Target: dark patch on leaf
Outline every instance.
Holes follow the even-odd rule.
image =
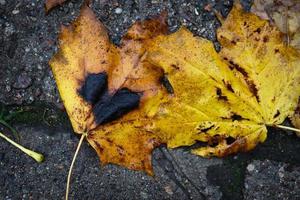
[[[120,117],[139,106],[140,99],[140,95],[138,93],[130,91],[130,90],[126,88],[123,88],[119,90],[112,96],[107,97],[109,98],[103,98],[98,101],[93,109],[93,112],[96,118],[96,120],[95,118],[97,124],[103,124],[119,118]]]
[[[214,127],[215,127],[215,125],[211,125],[210,127],[200,129],[200,131],[205,133],[210,130]]]
[[[210,138],[209,137],[208,145],[211,147],[216,147],[224,138],[224,137],[218,134],[215,135]]]
[[[273,117],[275,118],[279,116],[280,115],[280,111],[278,109],[276,113]]]
[[[230,136],[226,138],[224,139],[226,139],[226,143],[229,145],[235,142],[236,140],[236,139]]]
[[[263,39],[264,44],[265,43],[269,41],[269,37],[268,36],[264,36]]]
[[[260,101],[258,94],[258,90],[256,86],[253,81],[247,79],[246,81],[249,88],[251,92],[255,97],[257,101],[257,102],[261,102]]]
[[[234,121],[236,120],[239,121],[245,119],[243,117],[235,113],[234,112],[230,118]]]
[[[87,102],[93,105],[99,100],[99,98],[103,93],[107,87],[107,75],[104,71],[103,73],[95,74],[88,74],[83,85],[78,92]]]
[[[241,67],[237,64],[235,63],[231,60],[229,61],[230,65],[230,69],[235,69],[240,72],[243,76],[248,78],[248,73]]]
[[[227,83],[226,86],[226,87],[230,92],[234,93],[234,91],[231,84]]]
[[[261,28],[257,28],[254,32],[260,34],[261,32]]]
[[[220,88],[216,88],[216,93],[218,97],[219,100],[229,101],[228,100],[227,96],[222,95],[222,90]]]
[[[160,81],[162,84],[166,89],[169,94],[174,94],[174,90],[173,87],[167,77],[167,75],[165,75],[161,77],[160,80]]]
[[[229,67],[231,70],[235,69],[242,74],[245,78],[245,80],[252,94],[253,94],[259,103],[260,100],[258,94],[258,90],[256,86],[252,80],[249,80],[249,77],[247,72],[241,67],[237,64],[235,63],[231,60],[228,62],[230,63]]]
[[[275,53],[279,53],[279,49],[277,48],[275,48],[274,51]]]
[[[113,141],[109,138],[104,139],[108,142],[108,143],[113,144]]]
[[[181,69],[175,64],[171,64],[171,67],[177,70]]]
[[[89,74],[86,79],[83,85],[78,92],[85,100],[93,105],[93,109],[92,110],[95,117],[96,124],[103,124],[119,118],[125,114],[139,106],[140,96],[141,95],[126,88],[118,89],[115,94],[111,96],[108,91],[107,75],[105,72],[97,74]]]
[[[117,150],[119,155],[124,156],[125,152],[124,148],[120,145],[116,145]]]
[[[94,141],[95,145],[96,145],[98,150],[102,153],[104,150],[101,146],[97,141]]]

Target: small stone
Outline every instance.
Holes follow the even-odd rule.
[[[19,89],[25,89],[29,87],[32,83],[32,79],[29,77],[27,73],[21,73],[17,78],[16,82],[13,85],[14,88]]]
[[[11,91],[11,86],[10,85],[6,85],[6,91],[9,92]]]
[[[166,192],[167,193],[170,195],[173,195],[174,194],[172,190],[172,188],[169,184],[168,186],[164,187],[164,189]]]
[[[255,168],[256,167],[252,164],[250,164],[247,166],[247,170],[250,172],[252,172]]]
[[[12,13],[13,14],[15,15],[19,13],[21,11],[17,10],[13,10]]]
[[[34,97],[32,96],[29,97],[29,101],[31,104],[34,100]]]
[[[42,70],[44,68],[39,64],[38,63],[37,68],[38,70]]]
[[[115,9],[115,13],[117,14],[121,14],[123,10],[121,9],[123,8],[119,8],[119,7]]]
[[[197,16],[199,15],[199,13],[196,7],[194,10],[194,11]]]
[[[30,48],[26,47],[25,50],[25,52],[29,52],[30,50]]]
[[[281,179],[285,178],[284,177],[285,172],[284,167],[281,167],[278,171],[278,175],[280,178]]]

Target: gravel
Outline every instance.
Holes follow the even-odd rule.
[[[248,170],[246,174],[245,183],[244,199],[249,200],[258,199],[256,200],[282,199],[287,200],[300,199],[300,163],[297,165],[292,165],[285,163],[266,160],[261,161],[257,160],[253,160],[247,167]]]
[[[62,108],[55,82],[47,62],[57,50],[57,37],[61,24],[68,25],[78,16],[82,1],[72,0],[54,9],[46,16],[43,1],[33,0],[0,0],[0,104],[10,105],[9,109],[16,109],[19,104],[23,110],[28,105],[39,104],[39,109],[34,110],[40,119],[36,122],[29,117],[24,116],[22,120],[13,120],[9,122],[20,131],[21,138],[20,143],[30,148],[42,152],[47,156],[44,163],[38,164],[4,141],[0,139],[0,199],[63,199],[65,190],[66,174],[79,138],[71,131],[69,120],[58,119],[54,125],[44,121],[56,115],[66,114],[55,107]],[[299,199],[300,143],[297,137],[275,129],[270,129],[267,141],[250,153],[237,155],[222,159],[206,159],[195,156],[189,153],[188,148],[181,148],[174,150],[167,150],[164,146],[156,149],[153,155],[153,161],[155,176],[150,177],[141,172],[132,171],[113,165],[100,167],[96,154],[90,146],[84,143],[76,163],[71,188],[71,199],[207,199],[215,200],[225,199],[288,199],[295,200]],[[98,17],[108,29],[111,41],[118,45],[122,36],[135,21],[145,19],[157,14],[164,10],[168,11],[168,23],[170,32],[174,32],[182,25],[188,27],[195,35],[207,38],[214,42],[216,49],[221,48],[216,40],[216,29],[220,24],[213,12],[209,11],[209,5],[217,10],[224,16],[228,13],[232,5],[232,1],[204,0],[167,0],[119,0],[93,0],[93,9]],[[251,1],[242,1],[243,6],[248,10]],[[11,136],[6,129],[7,134]]]

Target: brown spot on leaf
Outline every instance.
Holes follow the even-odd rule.
[[[255,97],[257,101],[257,102],[261,102],[260,101],[258,94],[258,90],[255,84],[252,80],[246,79],[246,82],[250,90],[250,91]]]
[[[100,152],[101,153],[102,153],[104,149],[102,148],[98,141],[95,140],[94,142],[97,147],[97,148]]]
[[[263,39],[264,44],[265,43],[269,41],[269,37],[268,36],[264,36]]]
[[[230,136],[226,138],[225,139],[227,144],[229,145],[235,142],[236,140],[236,139]]]
[[[164,86],[169,94],[173,94],[174,92],[174,91],[173,87],[168,79],[167,75],[163,75],[160,79],[161,84]]]
[[[181,69],[175,64],[171,64],[171,67],[177,70]]]
[[[237,121],[235,120],[239,121],[245,119],[243,117],[235,113],[234,112],[230,118],[233,120],[231,121]]]
[[[205,133],[210,130],[214,127],[215,127],[215,125],[211,125],[210,127],[200,129],[200,131]]]
[[[253,32],[260,34],[261,32],[261,28],[260,27],[258,28]]]
[[[234,70],[235,69],[241,73],[244,77],[248,77],[248,73],[241,67],[237,64],[235,63],[231,60],[229,61],[230,65],[230,68],[231,66]]]
[[[274,118],[278,117],[280,115],[280,111],[278,109],[276,113],[274,116]]]
[[[216,93],[219,100],[221,100],[228,101],[228,100],[227,96],[222,95],[222,90],[220,88],[216,88]]]
[[[229,91],[234,93],[234,91],[231,84],[227,83],[226,86],[226,87]]]

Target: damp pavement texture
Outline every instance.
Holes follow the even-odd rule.
[[[19,131],[19,138],[15,139],[25,146],[43,153],[47,159],[39,165],[15,148],[0,138],[0,199],[64,199],[66,180],[68,169],[79,139],[73,132],[60,100],[53,77],[47,64],[52,55],[57,51],[57,35],[61,24],[67,25],[78,16],[81,1],[70,1],[52,10],[49,14],[45,15],[43,1],[19,0],[0,0],[0,103],[5,115],[16,113],[8,122]],[[173,150],[169,150],[162,146],[156,149],[153,153],[154,177],[150,177],[143,173],[129,170],[115,165],[100,167],[98,157],[92,148],[85,142],[81,149],[73,173],[70,195],[71,199],[207,199],[215,200],[222,199],[244,199],[248,200],[257,199],[286,199],[295,200],[300,199],[300,139],[292,133],[278,130],[270,129],[267,141],[259,146],[252,152],[239,154],[222,159],[213,158],[209,159],[198,157],[189,153],[189,148],[180,148]],[[176,31],[181,25],[187,26],[194,34],[213,40],[216,48],[220,48],[215,36],[216,29],[220,24],[213,13],[205,10],[206,5],[210,4],[225,16],[229,11],[232,5],[232,1],[194,0],[190,1],[130,0],[122,1],[94,0],[93,8],[99,19],[104,23],[108,30],[112,41],[117,44],[130,25],[137,20],[147,18],[164,10],[168,10],[168,23],[170,32]],[[245,9],[249,9],[252,1],[242,1]],[[13,137],[10,131],[0,125],[0,130]]]

